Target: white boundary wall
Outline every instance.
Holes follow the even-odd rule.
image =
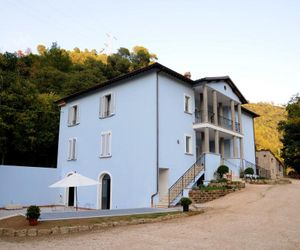
[[[60,176],[59,172],[57,168],[52,168],[32,167],[0,165],[0,207],[3,207],[8,204],[19,204],[24,206],[35,205],[48,205],[59,204],[61,199],[59,194],[61,190],[58,188],[49,188],[48,186],[59,180]]]

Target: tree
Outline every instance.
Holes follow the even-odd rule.
[[[283,158],[286,165],[292,167],[300,174],[300,98],[298,94],[291,98],[291,99],[286,107],[286,109],[288,116],[286,121],[281,121],[278,126],[279,130],[283,132],[283,136],[281,140],[283,144],[283,147],[281,151],[281,155]]]
[[[133,51],[130,56],[131,58],[132,65],[132,69],[135,70],[144,67],[148,66],[148,65],[156,60],[157,60],[157,56],[155,54],[151,53],[149,53],[148,49],[145,48],[141,46],[135,46],[133,49]]]

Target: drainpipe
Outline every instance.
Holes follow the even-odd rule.
[[[158,194],[159,190],[159,78],[158,74],[159,74],[161,70],[160,70],[156,72],[156,191],[155,193],[151,195],[151,207],[153,207],[153,201],[154,197]]]

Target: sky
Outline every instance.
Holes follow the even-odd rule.
[[[286,104],[293,95],[300,92],[300,0],[293,0],[247,0],[180,0],[141,1],[133,0],[124,1],[105,0],[0,0],[0,52],[23,50],[30,47],[34,53],[38,44],[43,44],[47,47],[51,46],[52,42],[57,42],[60,47],[70,50],[76,47],[100,50],[105,48],[107,52],[114,52],[120,47],[132,48],[137,45],[143,46],[158,56],[158,62],[180,73],[190,71],[193,79],[211,76],[218,76],[229,75],[249,102],[272,102],[279,105]],[[110,49],[106,47],[104,43],[112,45]],[[109,39],[107,33],[115,39]]]

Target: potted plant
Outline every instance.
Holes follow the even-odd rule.
[[[40,216],[40,208],[38,206],[32,205],[27,208],[26,216],[28,220],[30,225],[33,226],[37,225],[38,223],[38,219]]]
[[[183,212],[188,212],[189,210],[189,206],[192,202],[193,201],[189,198],[187,197],[183,197],[180,199],[180,203],[183,207]]]

